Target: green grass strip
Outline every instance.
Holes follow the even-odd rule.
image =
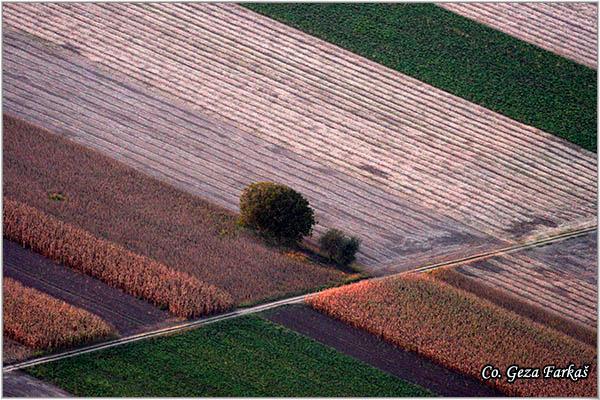
[[[431,4],[365,4],[247,3],[243,6],[332,43],[398,71],[514,119],[556,135],[592,151],[596,152],[597,109],[597,71],[591,69]]]
[[[77,396],[96,397],[136,397],[233,396],[264,397],[371,396],[430,396],[426,390],[392,376],[283,327],[254,316],[220,322],[182,334],[138,342],[98,352],[86,354],[30,368],[26,372],[55,384]]]

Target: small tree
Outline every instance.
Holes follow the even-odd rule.
[[[341,231],[337,229],[330,229],[319,239],[320,249],[330,260],[342,265],[346,266],[352,263],[355,259],[356,254],[360,246],[360,240],[355,237],[348,237]]]
[[[305,198],[299,193],[287,186],[270,182],[260,182],[252,184],[245,188],[240,197],[240,223],[244,226],[254,229],[261,234],[283,241],[295,243],[303,237],[312,233],[312,229],[315,223],[314,212]]]

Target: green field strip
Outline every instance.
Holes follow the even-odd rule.
[[[388,67],[516,120],[561,137],[590,151],[596,151],[597,120],[597,71],[431,4],[361,4],[245,3],[243,6],[358,54]]]
[[[279,397],[298,396],[309,397],[426,396],[431,394],[421,387],[408,383],[287,329],[255,316],[249,316],[217,323],[182,334],[133,343],[99,352],[86,354],[30,368],[26,371],[34,376],[53,383],[77,396],[96,397],[153,397],[157,396],[180,397],[190,396],[203,397],[218,396]]]

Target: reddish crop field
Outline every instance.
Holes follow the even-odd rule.
[[[3,328],[6,336],[34,349],[43,350],[49,350],[81,344],[113,336],[115,332],[113,328],[98,316],[47,295],[32,288],[25,287],[18,282],[9,278],[3,278]]]
[[[4,115],[3,183],[4,195],[34,207],[50,216],[82,229],[97,237],[187,274],[230,293],[237,303],[257,301],[337,283],[346,279],[348,275],[334,268],[296,260],[264,245],[250,234],[237,228],[235,214],[192,195],[176,189],[108,157],[20,120]]]
[[[511,365],[543,367],[550,364],[565,367],[572,363],[579,367],[585,364],[591,365],[589,378],[574,382],[568,379],[543,379],[517,380],[512,384],[503,379],[488,382],[508,395],[525,396],[597,396],[596,352],[595,348],[495,305],[424,274],[417,274],[391,277],[375,281],[366,281],[335,289],[331,289],[309,298],[307,302],[316,309],[350,324],[363,329],[405,349],[419,353],[445,366],[479,379],[481,371],[486,364],[492,364],[503,372]]]
[[[492,286],[481,280],[476,280],[451,268],[445,268],[432,271],[430,274],[436,279],[443,281],[457,288],[470,292],[479,297],[487,300],[503,308],[562,332],[572,337],[595,347],[597,342],[597,330],[573,320],[567,319],[540,306],[527,302],[522,298],[505,291]]]
[[[201,316],[229,309],[233,303],[230,295],[214,286],[201,282],[196,278],[168,267],[146,257],[135,254],[118,245],[97,238],[85,231],[61,221],[25,204],[4,197],[3,224],[5,236],[53,260],[92,276],[135,296],[148,300],[157,306],[166,308],[175,315],[188,318]]]

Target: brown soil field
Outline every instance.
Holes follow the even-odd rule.
[[[597,3],[549,3],[539,2],[537,3],[440,3],[439,6],[520,39],[593,68],[597,69]]]
[[[116,335],[113,327],[96,315],[62,301],[30,287],[26,287],[17,281],[4,277],[3,282],[3,326],[4,334],[14,340],[36,350],[51,350],[74,346],[112,337]]]
[[[170,316],[168,312],[158,309],[149,303],[127,294],[96,279],[54,262],[16,243],[3,239],[3,276],[19,281],[26,286],[34,288],[51,296],[99,316],[113,326],[122,335],[129,335],[143,331],[158,328],[179,320]]]
[[[46,131],[10,117],[5,117],[3,134],[4,154],[3,185],[4,195],[24,202],[67,223],[82,228],[96,236],[125,247],[130,251],[150,258],[228,291],[238,303],[259,300],[307,290],[343,281],[348,275],[336,269],[294,260],[266,247],[249,235],[236,229],[234,214],[156,180],[110,158]],[[61,201],[50,199],[50,194],[60,192],[65,198]]]
[[[445,366],[478,379],[484,366],[490,364],[500,369],[505,378],[486,382],[510,396],[542,397],[549,396],[576,397],[593,397],[597,394],[596,347],[585,344],[568,336],[497,306],[470,293],[459,289],[424,274],[405,274],[375,280],[365,281],[325,291],[308,298],[307,303],[319,311],[376,335],[406,350],[417,352]],[[577,367],[590,366],[588,378],[574,382],[569,379],[522,379],[509,384],[503,372],[511,365],[543,367],[550,364],[565,367],[573,362]]]
[[[443,367],[414,352],[407,351],[386,342],[374,335],[327,316],[304,305],[294,305],[275,308],[265,313],[264,317],[344,353],[409,382],[414,383],[428,389],[439,396],[464,397],[484,397],[501,396],[501,393],[472,378],[450,370]]]
[[[515,253],[491,258],[484,261],[471,263],[457,267],[456,271],[481,284],[489,285],[546,310],[595,330],[597,326],[597,300],[598,292],[597,269],[597,231],[548,245],[529,249]]]
[[[4,110],[101,151],[187,191],[201,195],[235,212],[240,189],[254,180],[277,180],[303,192],[317,210],[317,235],[329,227],[337,227],[364,239],[359,261],[377,273],[405,270],[429,262],[448,260],[494,248],[503,243],[596,221],[596,156],[545,132],[516,122],[233,4],[31,4],[4,5]]]
[[[595,347],[597,342],[597,330],[591,326],[587,326],[573,320],[564,317],[554,312],[535,304],[531,303],[520,296],[517,296],[506,291],[489,285],[485,280],[476,280],[469,277],[465,274],[457,271],[452,267],[434,270],[430,274],[435,278],[443,281],[453,286],[474,294],[508,310],[557,330],[583,342]]]

